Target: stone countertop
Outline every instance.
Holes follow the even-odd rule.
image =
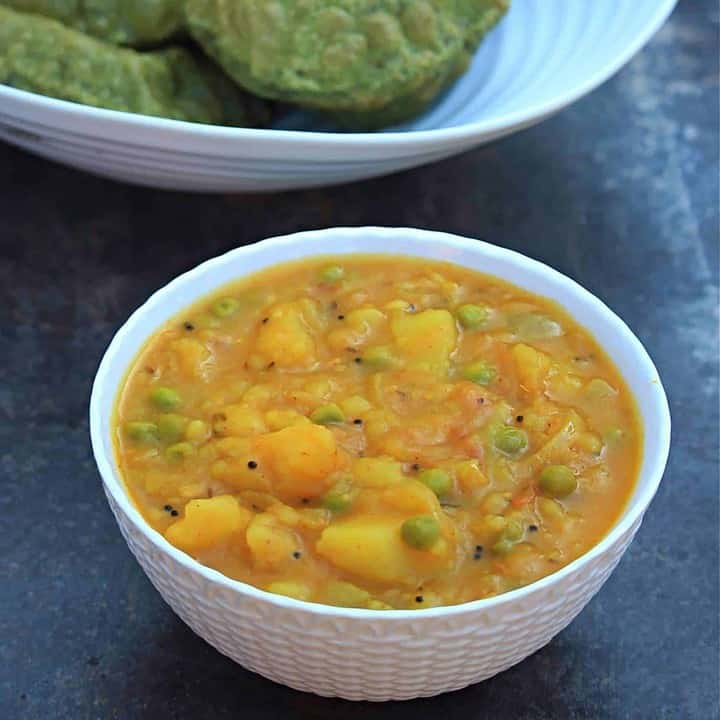
[[[538,127],[448,161],[383,179],[339,188],[263,196],[198,196],[153,191],[106,182],[0,145],[0,525],[0,705],[2,718],[119,718],[246,718],[444,718],[451,719],[677,718],[705,720],[718,717],[718,110],[717,6],[712,0],[683,0],[668,25],[633,62],[599,90]],[[484,238],[535,257],[578,280],[619,313],[647,346],[666,384],[674,420],[674,442],[665,480],[632,547],[603,590],[565,631],[525,662],[480,685],[432,699],[375,706],[323,699],[282,688],[236,666],[192,634],[161,600],[127,550],[104,499],[88,441],[87,405],[92,376],[114,331],[149,293],[200,261],[238,245],[301,229],[350,224],[414,225]]]

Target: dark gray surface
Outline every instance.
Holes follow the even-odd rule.
[[[714,0],[686,0],[650,47],[600,90],[545,124],[496,144],[428,168],[354,186],[269,197],[184,196],[122,186],[73,172],[0,145],[0,690],[0,718],[348,718],[593,718],[718,718],[718,246],[717,9]],[[270,235],[339,224],[415,225],[482,237],[541,259],[578,280],[614,308],[644,341],[665,380],[674,418],[674,442],[666,478],[634,544],[601,593],[567,630],[529,660],[482,685],[430,700],[373,706],[320,699],[277,686],[241,669],[196,638],[164,605],[127,550],[106,505],[89,448],[86,414],[91,380],[105,346],[132,309],[179,272],[229,248]]]

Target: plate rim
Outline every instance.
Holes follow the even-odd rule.
[[[272,143],[276,151],[280,147],[303,148],[308,151],[323,148],[354,150],[361,148],[386,149],[390,146],[407,150],[440,144],[454,145],[471,143],[489,136],[509,134],[513,128],[530,126],[561,110],[595,89],[618,71],[638,53],[663,25],[676,7],[678,0],[661,0],[641,29],[615,57],[566,92],[518,110],[493,117],[449,127],[426,130],[345,133],[292,130],[228,127],[183,121],[105,109],[49,97],[0,84],[0,109],[10,101],[23,108],[25,117],[29,113],[52,113],[56,121],[61,119],[71,125],[76,122],[101,125],[107,130],[133,132],[139,130],[154,135],[149,147],[174,147],[174,141],[191,137],[195,142],[208,143],[208,151],[214,142],[249,142],[257,146]],[[100,137],[105,133],[90,132],[89,127],[79,134]],[[0,115],[0,123],[12,131],[13,127]],[[215,147],[215,154],[227,152],[228,147]]]

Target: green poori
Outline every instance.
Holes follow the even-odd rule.
[[[466,69],[470,55],[487,31],[498,22],[508,7],[508,0],[208,0],[187,0],[186,11],[189,32],[235,81],[256,95],[329,112],[348,126],[370,129],[407,119],[424,109],[438,93]]]
[[[0,6],[0,82],[9,86],[61,99],[109,109],[195,122],[244,126],[265,119],[259,102],[237,88],[207,60],[184,48],[172,48],[150,52],[141,52],[117,47],[68,28],[56,21],[37,15],[16,12]]]
[[[0,4],[16,10],[39,15],[59,21],[66,26],[114,44],[134,46],[145,46],[159,43],[181,33],[184,22],[184,0],[1,0]]]

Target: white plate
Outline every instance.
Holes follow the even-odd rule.
[[[140,116],[88,107],[0,86],[0,138],[35,153],[106,177],[163,188],[202,191],[267,191],[327,185],[378,176],[445,158],[537,123],[586,94],[622,67],[649,39],[671,13],[677,0],[514,0],[510,12],[480,48],[468,73],[427,112],[414,122],[383,133],[336,133],[314,124],[311,118],[298,112],[285,119],[277,129],[263,130],[218,127]]]

